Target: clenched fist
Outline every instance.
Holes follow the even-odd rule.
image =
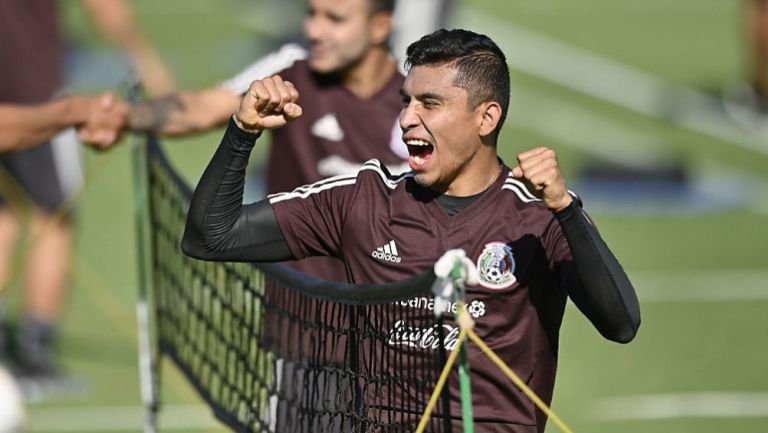
[[[247,92],[243,97],[239,108],[234,118],[238,125],[244,129],[254,131],[261,131],[265,129],[276,129],[301,116],[302,110],[298,103],[299,93],[291,82],[284,81],[280,76],[276,75],[252,82]]]
[[[539,147],[522,153],[517,156],[518,164],[512,171],[513,175],[529,185],[535,195],[540,198],[551,211],[558,211],[564,209],[572,202],[573,198],[567,191],[565,181],[561,174],[555,151],[545,147]]]

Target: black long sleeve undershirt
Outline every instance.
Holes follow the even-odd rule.
[[[270,262],[293,259],[268,199],[249,205],[242,204],[246,168],[250,153],[259,135],[241,130],[231,119],[226,133],[193,194],[181,249],[188,255],[205,260],[226,261]],[[608,248],[594,227],[575,203],[555,214],[571,250],[578,276],[570,281],[569,295],[577,306],[589,319],[605,338],[618,342],[628,342],[634,338],[640,323],[639,305],[633,287],[618,261]]]
[[[554,214],[559,222],[570,249],[576,268],[578,278],[571,278],[569,282],[569,295],[574,303],[593,324],[604,337],[613,341],[624,343],[631,341],[636,334],[640,324],[640,314],[639,305],[634,288],[619,262],[603,240],[594,226],[589,221],[575,199],[567,208]]]
[[[203,174],[192,196],[181,247],[185,254],[199,259],[218,261],[273,262],[293,259],[268,200],[264,200],[248,205],[242,205],[246,169],[251,151],[260,134],[242,131],[231,118],[225,135]]]

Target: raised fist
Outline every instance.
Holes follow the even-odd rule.
[[[554,211],[562,210],[570,204],[573,199],[566,189],[566,184],[560,170],[555,151],[545,147],[539,147],[522,153],[517,156],[518,166],[513,168],[512,174],[528,185],[534,194],[542,200],[548,208]]]
[[[284,81],[280,76],[276,75],[252,82],[247,92],[243,97],[239,108],[234,117],[239,126],[244,129],[254,131],[260,131],[266,129],[276,129],[301,116],[302,110],[298,103],[299,93],[291,82]]]

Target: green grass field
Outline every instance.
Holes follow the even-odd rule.
[[[595,220],[637,287],[644,319],[637,339],[626,347],[605,341],[575,308],[569,308],[562,330],[559,373],[553,408],[575,432],[768,432],[768,227],[768,140],[741,131],[724,116],[706,117],[708,107],[685,102],[676,90],[687,88],[711,100],[744,75],[740,0],[616,1],[523,0],[519,1],[464,0],[454,22],[491,35],[505,48],[513,71],[513,102],[499,152],[510,162],[518,151],[541,144],[557,148],[569,179],[577,179],[583,168],[594,161],[634,163],[679,161],[705,191],[742,198],[736,203],[698,212],[626,212],[595,196]],[[106,154],[87,153],[88,185],[79,202],[79,229],[71,304],[65,319],[63,349],[66,368],[86,381],[84,393],[30,406],[30,431],[135,432],[141,429],[135,309],[137,283],[130,148],[125,144]],[[137,0],[138,16],[184,88],[200,88],[226,78],[269,49],[274,15],[262,11],[279,2],[179,0]],[[161,425],[165,431],[222,431],[178,374],[166,366],[162,375],[163,414]],[[196,138],[167,141],[167,149],[188,179],[195,180],[219,140],[220,130]],[[94,50],[103,50],[75,5],[66,6],[67,27],[76,42]],[[639,76],[665,84],[659,103],[632,104],[647,94]],[[694,209],[695,201],[667,206]],[[539,68],[544,59],[552,65],[551,74]],[[732,141],[720,133],[737,130]],[[590,210],[590,196],[584,193],[585,207]],[[617,63],[625,73],[615,74]],[[551,422],[547,432],[558,431]]]

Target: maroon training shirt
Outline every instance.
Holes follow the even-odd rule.
[[[569,248],[554,215],[520,183],[512,177],[507,166],[497,181],[471,205],[452,217],[445,212],[430,191],[417,185],[410,174],[390,178],[379,161],[373,160],[365,164],[357,176],[337,176],[291,192],[269,196],[275,215],[292,253],[298,258],[316,255],[329,255],[342,258],[351,283],[383,283],[403,279],[428,270],[447,249],[463,248],[480,269],[481,285],[467,288],[466,302],[476,322],[476,332],[546,403],[551,401],[556,368],[557,340],[566,300],[564,282],[574,269]],[[473,400],[479,432],[542,432],[546,419],[491,361],[474,346],[470,344],[469,357],[472,373]],[[407,323],[395,319],[388,330],[392,346],[431,345],[435,337],[427,330],[415,329]],[[461,413],[456,377],[451,380],[452,414]],[[431,300],[424,298],[407,302],[412,308],[431,309]],[[455,343],[454,324],[449,320],[447,346]]]

